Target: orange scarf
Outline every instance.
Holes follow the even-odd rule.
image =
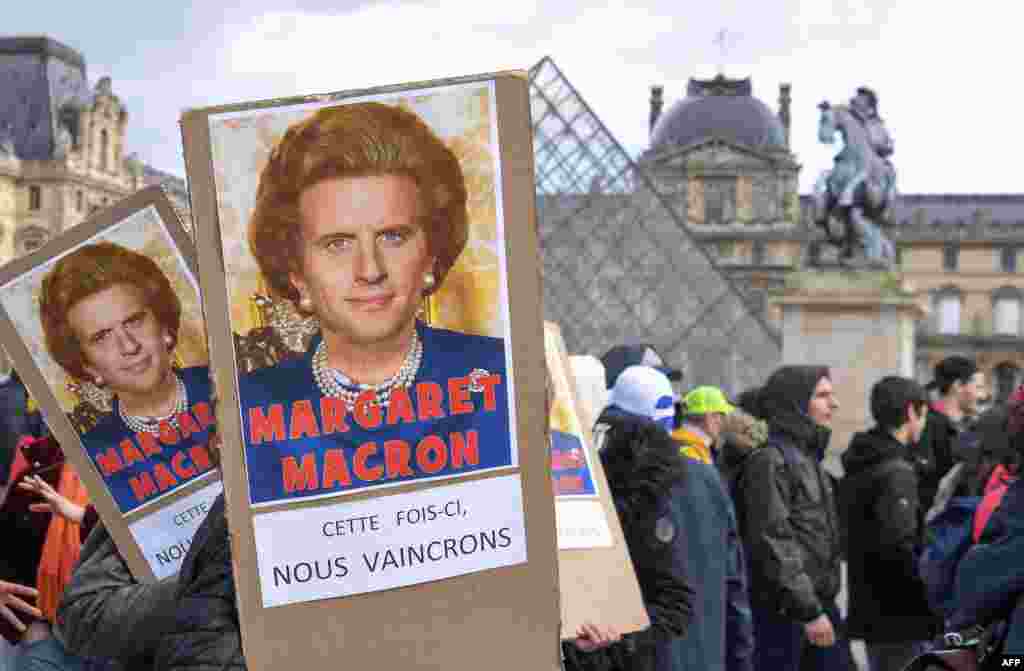
[[[58,606],[65,587],[70,580],[73,569],[79,558],[81,547],[80,524],[71,522],[59,514],[53,514],[44,543],[37,576],[37,588],[39,592],[38,606],[47,620],[54,622]],[[85,487],[70,463],[64,463],[56,491],[73,503],[84,507],[90,502]]]

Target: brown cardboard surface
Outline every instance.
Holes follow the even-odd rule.
[[[583,430],[581,438],[591,457],[590,461],[601,505],[612,534],[613,546],[582,549],[560,550],[558,555],[563,639],[574,639],[580,625],[587,622],[613,627],[620,633],[634,632],[647,628],[650,624],[632,563],[600,459],[595,451],[589,430],[597,420],[584,412],[576,394],[575,383],[561,331],[556,323],[544,322],[550,341],[557,343],[557,348],[546,352],[549,370],[557,370],[570,382],[571,410],[576,412]]]
[[[557,669],[559,616],[554,514],[546,436],[544,352],[540,305],[541,292],[535,215],[533,161],[527,83],[524,73],[508,73],[288,99],[294,102],[335,101],[342,105],[346,97],[479,81],[494,80],[501,153],[501,186],[508,268],[516,419],[528,558],[526,563],[395,589],[265,608],[260,593],[254,518],[250,505],[244,452],[240,447],[222,449],[222,467],[244,653],[250,670],[298,668],[311,671],[334,669],[340,664],[387,669],[422,668],[455,669],[477,668],[483,659],[491,670]],[[238,383],[224,261],[208,118],[218,111],[259,109],[283,104],[284,100],[187,111],[181,121],[199,256],[199,268],[219,399],[218,428],[225,446],[243,446]],[[381,493],[355,494],[345,500],[354,502],[446,486],[435,482],[410,484]],[[503,474],[487,473],[478,480]]]
[[[4,306],[0,303],[0,338],[24,384],[38,404],[51,431],[60,444],[68,462],[72,464],[88,491],[92,502],[134,577],[141,582],[153,582],[155,577],[140,548],[129,530],[130,523],[170,506],[198,489],[219,479],[218,475],[187,485],[141,510],[131,511],[127,516],[122,514],[87,452],[78,433],[65,413],[57,396],[44,377]],[[95,214],[86,221],[51,240],[39,249],[0,268],[0,288],[99,234],[119,224],[127,217],[150,206],[154,206],[190,271],[196,275],[195,251],[191,240],[179,221],[173,206],[158,185],[140,191]]]

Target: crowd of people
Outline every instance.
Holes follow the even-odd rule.
[[[928,387],[899,376],[884,377],[869,392],[873,425],[855,434],[842,452],[843,478],[834,477],[824,466],[839,399],[858,390],[836,389],[827,366],[783,366],[758,387],[729,400],[719,388],[698,385],[680,397],[671,382],[680,378],[648,346],[618,347],[605,357],[609,394],[593,431],[652,623],[647,631],[622,637],[601,649],[581,652],[579,644],[564,643],[566,668],[752,671],[844,670],[857,668],[850,641],[864,641],[870,671],[961,667],[928,666],[959,654],[981,662],[1024,652],[1024,572],[1013,558],[1024,538],[1018,529],[1024,491],[1016,478],[1024,445],[1024,387],[1006,402],[986,407],[985,377],[969,359],[955,355],[940,362]],[[846,617],[837,605],[845,562],[848,568]]]
[[[952,356],[936,366],[934,382],[924,388],[909,378],[886,376],[869,391],[873,425],[856,434],[842,454],[843,478],[836,478],[823,466],[834,416],[846,389],[836,389],[826,366],[783,366],[758,387],[730,399],[717,387],[696,385],[680,395],[681,375],[662,364],[649,346],[623,346],[606,355],[598,397],[605,396],[593,432],[651,623],[645,631],[622,635],[596,621],[581,628],[575,641],[563,642],[563,665],[570,670],[836,671],[855,668],[849,641],[864,640],[871,671],[900,671],[930,651],[949,648],[1024,653],[1024,573],[1018,560],[1024,497],[1017,475],[1024,444],[1024,387],[1003,403],[982,410],[985,381],[971,360]],[[14,372],[0,384],[3,490],[2,522],[8,543],[0,561],[0,621],[3,625],[3,667],[20,671],[43,669],[244,669],[222,500],[199,530],[179,576],[153,584],[137,584]],[[837,604],[844,560],[848,566],[848,611],[844,619]]]

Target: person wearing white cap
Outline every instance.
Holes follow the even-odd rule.
[[[651,621],[651,627],[598,653],[610,657],[607,664],[580,664],[584,668],[625,668],[637,670],[668,671],[678,667],[674,662],[676,644],[687,632],[694,614],[696,597],[687,569],[688,535],[678,508],[685,496],[686,463],[669,435],[674,417],[674,396],[670,381],[664,373],[648,366],[630,366],[617,377],[607,406],[595,426],[595,440],[622,525],[629,551]]]

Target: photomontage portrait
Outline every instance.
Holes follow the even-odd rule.
[[[66,416],[80,442],[73,445],[62,439],[63,451],[84,450],[93,477],[84,477],[91,499],[109,495],[157,579],[176,573],[206,509],[221,490],[210,441],[215,418],[207,348],[197,280],[178,246],[185,238],[177,221],[167,221],[145,195],[139,208],[124,213],[92,236],[69,245],[56,242],[54,252],[33,267],[7,280],[0,289],[0,304],[50,393],[35,394],[49,422],[58,414]],[[47,407],[42,398],[55,400],[57,407]],[[177,241],[168,227],[177,226]],[[103,492],[96,491],[96,482],[102,483]]]
[[[236,365],[238,401],[249,503],[253,513],[264,607],[387,589],[524,562],[526,550],[516,431],[514,380],[498,141],[493,83],[478,83],[228,112],[208,116],[209,142]],[[387,497],[394,486],[443,481],[445,485]]]

